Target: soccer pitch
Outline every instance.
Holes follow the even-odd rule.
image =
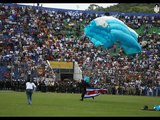
[[[53,117],[116,117],[139,116],[160,116],[160,111],[154,111],[140,110],[147,104],[149,108],[153,108],[154,105],[160,104],[160,97],[138,96],[133,96],[113,95],[103,94],[99,96],[95,97],[95,99],[89,98],[84,99],[84,101],[80,101],[80,98],[81,94],[61,93],[53,93],[49,92],[45,93],[39,92],[34,92],[33,95],[32,105],[28,105],[26,96],[25,92],[5,91],[0,91],[0,117],[6,116],[7,117],[16,116],[14,117],[20,116],[24,117],[29,116],[40,117],[38,116]]]

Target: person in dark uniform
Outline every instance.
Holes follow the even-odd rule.
[[[81,100],[82,102],[86,93],[86,89],[91,86],[88,84],[90,83],[88,83],[84,80],[82,80],[81,83],[81,90],[82,92],[80,101]],[[91,98],[94,99],[94,97]]]

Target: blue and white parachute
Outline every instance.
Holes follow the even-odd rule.
[[[93,44],[98,47],[99,46],[103,46],[103,47],[108,49],[112,47],[116,42],[120,43],[120,47],[123,49],[126,54],[133,54],[140,53],[142,48],[138,42],[138,35],[134,30],[130,28],[123,22],[116,18],[111,16],[104,16],[96,18],[89,23],[90,24],[86,26],[84,30],[85,35],[86,35]]]
[[[160,111],[160,105],[155,105],[153,108],[154,110],[159,111]]]

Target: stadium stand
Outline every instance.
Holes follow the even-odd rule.
[[[0,4],[0,81],[0,90],[6,89],[6,81],[10,81],[10,85],[8,89],[19,91],[23,91],[25,89],[24,84],[29,73],[33,79],[34,79],[39,91],[62,92],[68,92],[79,93],[80,91],[79,81],[71,80],[63,80],[63,81],[56,77],[58,71],[50,69],[47,60],[55,61],[72,62],[76,61],[79,65],[84,74],[90,75],[92,87],[101,88],[107,88],[108,90],[107,94],[134,95],[160,96],[160,23],[160,14],[127,13],[109,12],[107,14],[113,16],[121,20],[136,31],[139,35],[138,41],[140,42],[143,48],[142,53],[128,56],[124,54],[122,49],[117,44],[115,52],[114,49],[105,50],[101,48],[97,48],[92,45],[86,37],[82,37],[84,27],[93,19],[100,16],[106,15],[105,12],[86,11],[76,10],[70,10],[50,8],[13,4],[9,4]]]

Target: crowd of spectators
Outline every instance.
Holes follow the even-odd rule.
[[[56,79],[56,72],[50,69],[49,65],[47,64],[47,60],[58,61],[78,62],[79,65],[84,74],[90,77],[92,86],[98,88],[108,88],[108,94],[115,94],[160,96],[160,20],[160,16],[127,16],[117,15],[116,17],[121,20],[129,26],[139,32],[139,37],[138,41],[142,47],[142,52],[139,54],[126,56],[121,47],[120,49],[117,43],[112,49],[106,50],[100,47],[96,48],[88,39],[89,38],[83,36],[83,29],[90,21],[97,17],[105,15],[103,14],[99,14],[91,13],[93,14],[82,13],[75,15],[69,13],[69,12],[40,9],[39,7],[31,7],[9,6],[1,4],[0,7],[0,89],[9,89],[19,91],[25,91],[25,82],[29,73],[34,78],[39,78],[35,81],[38,87],[37,90],[40,91],[61,92],[80,93],[80,88],[79,81],[62,81]],[[44,69],[44,74],[40,73],[40,69]]]

